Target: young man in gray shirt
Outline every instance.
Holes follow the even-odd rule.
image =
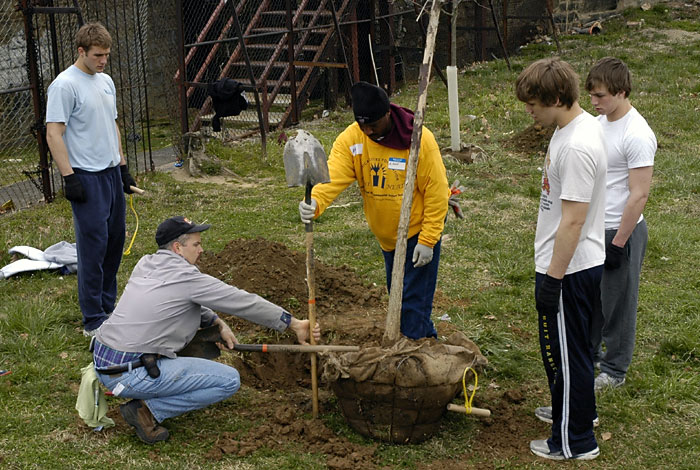
[[[206,359],[176,356],[190,342],[199,328],[218,325],[224,348],[231,350],[237,341],[229,326],[218,317],[214,310],[239,317],[281,332],[288,328],[295,332],[300,343],[306,344],[310,334],[308,320],[298,320],[282,308],[258,296],[236,288],[201,272],[195,265],[202,253],[201,232],[210,228],[208,224],[195,224],[182,216],[168,218],[158,226],[156,238],[159,248],[156,253],[144,256],[137,264],[113,313],[96,332],[94,344],[94,361],[99,380],[116,396],[134,399],[119,407],[126,422],[133,426],[141,440],[150,444],[168,439],[168,430],[158,424],[164,420],[220,401],[234,394],[240,386],[239,372],[233,367]],[[312,332],[317,341],[321,338],[318,323]]]

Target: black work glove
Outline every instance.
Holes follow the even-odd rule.
[[[65,196],[69,201],[78,202],[85,202],[86,199],[83,187],[81,182],[77,175],[73,173],[64,177],[64,192]]]
[[[559,310],[559,303],[562,286],[562,280],[554,278],[546,274],[536,294],[536,306],[538,313],[546,315],[555,315]]]
[[[133,192],[130,188],[130,186],[136,186],[136,182],[130,174],[127,165],[121,165],[120,168],[124,192],[127,194],[133,194]]]
[[[606,256],[604,266],[605,269],[612,270],[618,269],[626,255],[625,251],[625,247],[621,247],[614,245],[611,241],[606,247]]]

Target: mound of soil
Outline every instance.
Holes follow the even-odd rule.
[[[199,266],[202,271],[237,287],[259,295],[289,311],[297,318],[303,319],[308,317],[307,303],[308,291],[306,280],[306,253],[290,250],[282,244],[263,239],[233,239],[220,253],[204,256]],[[385,318],[386,299],[384,286],[380,287],[363,282],[348,266],[331,266],[316,261],[314,269],[316,288],[317,322],[322,326],[323,342],[331,344],[360,345],[378,344],[381,340]],[[242,383],[260,388],[310,387],[310,367],[308,356],[301,354],[246,353],[234,355],[230,361],[241,373]],[[292,334],[280,335],[246,321],[225,317],[240,341],[293,344],[296,337]]]
[[[232,240],[219,254],[203,256],[199,266],[202,271],[237,287],[257,294],[276,304],[281,306],[300,318],[305,317],[308,294],[306,279],[306,253],[292,251],[280,243],[258,238],[250,240],[242,239]],[[347,311],[359,308],[379,307],[385,289],[362,282],[348,266],[335,267],[315,262],[316,294],[316,303],[319,316],[328,311]]]
[[[543,127],[539,124],[534,124],[510,138],[507,145],[514,150],[521,153],[531,154],[540,152],[545,153],[550,140],[556,126]]]

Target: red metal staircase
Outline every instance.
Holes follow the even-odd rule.
[[[229,77],[246,85],[251,85],[251,70],[255,81],[254,85],[259,92],[261,109],[265,127],[283,127],[292,121],[293,102],[297,104],[297,114],[302,110],[319,79],[321,66],[339,66],[330,60],[336,56],[337,36],[333,16],[334,7],[338,23],[355,4],[357,0],[300,0],[290,8],[294,53],[290,55],[290,17],[286,0],[239,0],[235,8],[241,27],[250,67],[249,70],[243,48],[238,40],[226,42],[225,38],[235,38],[235,19],[229,6],[229,18],[225,23],[222,16],[226,14],[226,0],[221,0],[211,17],[198,36],[198,42],[214,38],[206,58],[193,77],[187,77],[189,82],[200,82],[204,76],[212,76],[211,67],[217,67],[217,78]],[[247,94],[250,104],[249,109],[234,117],[224,118],[224,122],[258,124],[258,114],[251,94]],[[211,98],[206,98],[196,115],[191,130],[197,130],[211,119],[212,114]],[[186,64],[190,62],[199,46],[195,46],[188,51]],[[222,47],[228,49],[225,62],[221,60]],[[195,87],[189,87],[186,92],[189,98]]]

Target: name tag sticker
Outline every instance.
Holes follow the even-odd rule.
[[[398,158],[392,157],[393,158],[389,158],[388,167],[389,169],[393,170],[397,170],[404,171],[406,168],[406,159],[402,158]]]

